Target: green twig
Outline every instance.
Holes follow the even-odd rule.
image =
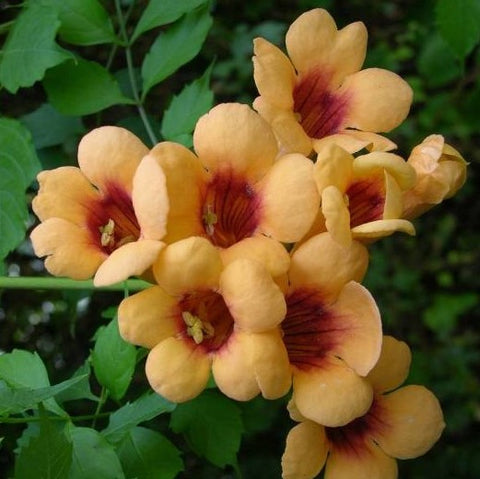
[[[75,416],[49,416],[48,418],[49,420],[60,421],[70,420],[73,422],[77,422],[86,421],[102,417],[106,417],[112,414],[112,412],[103,412],[103,413]],[[0,417],[0,423],[5,424],[20,424],[24,423],[37,422],[43,419],[39,416],[27,416],[19,418],[15,417]]]
[[[121,36],[125,44],[125,51],[128,73],[131,87],[138,111],[147,133],[153,146],[158,143],[158,139],[153,130],[139,94],[139,90],[137,84],[133,62],[131,47],[131,43],[126,30],[125,20],[120,3],[120,0],[115,0],[115,4],[118,18]]]
[[[96,422],[99,417],[101,417],[101,410],[103,406],[107,400],[109,394],[107,389],[103,386],[102,387],[102,388],[99,401],[96,408],[93,418],[92,423],[92,428],[95,428]]]
[[[145,281],[132,279],[127,281],[103,287],[95,287],[92,280],[85,280],[81,281],[64,278],[44,277],[4,277],[0,276],[0,289],[16,289],[57,290],[61,289],[74,290],[90,290],[113,291],[125,291],[125,282],[129,291],[137,291],[145,289],[152,285]]]

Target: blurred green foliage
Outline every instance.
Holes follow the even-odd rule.
[[[407,341],[414,353],[409,383],[424,384],[439,397],[448,426],[438,444],[425,457],[412,461],[400,461],[400,477],[413,479],[430,477],[464,479],[480,477],[478,439],[480,432],[480,246],[480,204],[476,195],[479,189],[480,147],[480,2],[476,0],[443,0],[366,2],[362,0],[297,1],[279,0],[251,1],[219,0],[210,7],[214,24],[198,57],[151,90],[146,110],[159,138],[173,123],[161,125],[163,112],[186,85],[208,72],[216,103],[227,101],[251,102],[256,95],[252,74],[252,39],[260,35],[281,46],[287,26],[302,12],[314,7],[328,8],[340,27],[361,19],[369,30],[369,47],[366,65],[390,69],[407,79],[414,90],[414,101],[409,118],[391,135],[404,156],[429,133],[441,133],[470,163],[467,183],[460,193],[415,221],[417,236],[413,238],[398,235],[379,241],[370,248],[372,253],[366,284],[376,299],[382,313],[385,333]],[[16,348],[38,351],[47,366],[51,384],[57,384],[82,367],[92,345],[92,336],[102,322],[101,312],[120,301],[120,293],[3,290],[0,299],[0,349],[10,351]],[[38,82],[19,91],[0,90],[1,115],[16,118],[31,131],[43,168],[75,163],[76,146],[82,133],[100,124],[122,124],[149,141],[133,106],[117,104],[99,112],[54,109],[56,93],[49,90],[48,75],[44,90]],[[280,477],[280,458],[291,421],[284,414],[285,400],[270,402],[255,400],[242,404],[224,403],[225,415],[244,431],[238,461],[244,476],[259,479]],[[207,446],[195,437],[168,434],[168,423],[161,417],[154,423],[161,435],[152,438],[140,428],[132,429],[125,441],[171,441],[184,452],[185,471],[178,478],[235,478],[233,466],[223,470],[199,458]],[[35,258],[26,240],[7,257],[6,270],[10,275],[42,275],[43,262]],[[69,49],[92,60],[120,68],[119,59],[110,60],[100,38],[112,34],[110,23],[103,21],[97,45],[87,45],[78,38]],[[23,427],[9,423],[0,451],[0,477],[11,475],[15,442]],[[40,421],[39,430],[62,452],[70,447],[65,435],[73,433]],[[106,68],[101,74],[107,91],[114,80],[120,89],[109,92],[116,100],[130,94],[120,71],[113,80]],[[195,415],[195,404],[176,412],[172,420],[173,431],[182,432],[187,417]],[[74,433],[87,450],[107,447],[99,439],[79,430]],[[140,358],[140,365],[129,379],[131,386],[126,396],[146,387]],[[145,54],[159,33],[145,26],[146,33],[136,44]],[[2,43],[18,9],[4,9],[0,36]],[[60,31],[57,50],[48,61],[54,62],[65,56],[64,43],[71,39]],[[131,11],[132,24],[141,17],[148,1],[136,1]],[[216,393],[208,390],[196,406],[209,413],[208,396]],[[92,407],[78,400],[72,406],[76,414],[83,414]],[[28,468],[32,460],[25,448],[18,468]],[[0,73],[5,87],[13,81],[6,66]],[[50,70],[49,76],[60,75],[70,62]],[[103,1],[107,13],[113,14],[112,2]],[[121,461],[133,461],[125,447]],[[219,457],[217,466],[234,463]],[[22,438],[28,437],[36,426],[29,426]],[[53,64],[32,65],[39,71]],[[94,394],[99,394],[100,384],[94,383]],[[91,394],[89,384],[80,397]],[[172,471],[180,470],[173,458]],[[1,2],[9,7],[21,2]],[[119,397],[125,392],[123,383],[118,392]],[[48,379],[40,386],[51,387]]]

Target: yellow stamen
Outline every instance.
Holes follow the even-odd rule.
[[[107,223],[103,226],[99,227],[99,230],[101,234],[101,243],[102,247],[113,246],[114,240],[114,231],[115,225],[114,220],[110,218]]]
[[[212,207],[211,205],[207,205],[207,208],[205,213],[203,214],[202,219],[205,225],[206,231],[208,235],[212,236],[214,233],[214,225],[217,223],[218,219],[217,215],[213,212]]]
[[[198,317],[194,315],[187,311],[182,312],[182,317],[184,321],[187,326],[187,334],[192,337],[196,344],[202,343],[205,337],[208,338],[212,337],[214,334],[214,329],[210,322],[204,322]]]

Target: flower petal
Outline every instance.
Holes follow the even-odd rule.
[[[316,67],[321,67],[332,74],[332,85],[337,86],[345,76],[357,71],[361,68],[366,55],[367,37],[367,31],[363,23],[359,22],[353,23],[338,31],[335,22],[326,10],[320,9],[314,9],[303,14],[293,22],[286,34],[286,46],[290,57],[297,71],[304,72]]]
[[[351,231],[354,239],[363,240],[376,239],[390,235],[397,231],[401,231],[410,235],[415,235],[415,229],[413,224],[409,221],[401,219],[390,219],[386,220],[378,220],[355,226]]]
[[[154,158],[147,156],[141,162],[136,171],[133,181],[132,201],[136,216],[141,229],[142,237],[146,239],[162,239],[166,233],[167,216],[169,208],[169,199],[167,189],[165,176],[163,171]]]
[[[248,332],[262,332],[274,328],[284,319],[286,312],[286,305],[284,295],[275,283],[267,269],[258,262],[246,259],[239,259],[227,265],[220,277],[220,291],[237,326]]]
[[[262,96],[255,98],[253,105],[254,109],[264,118],[269,122],[279,142],[280,154],[297,153],[304,155],[309,155],[312,150],[312,141],[305,132],[295,116],[292,110],[285,110],[267,102]]]
[[[247,333],[240,331],[236,331],[229,340],[227,345],[214,356],[212,369],[216,384],[223,393],[236,400],[243,401],[251,399],[261,392],[266,399],[276,399],[286,394],[291,386],[291,372],[287,354],[278,329],[262,333]]]
[[[351,96],[351,107],[348,113],[347,126],[362,130],[376,132],[388,132],[400,124],[406,117],[409,111],[413,95],[410,87],[402,78],[392,72],[377,68],[369,68],[353,74],[346,78],[339,92],[348,92]]]
[[[373,444],[365,444],[365,448],[360,451],[359,450],[331,448],[326,467],[325,474],[325,479],[397,479],[398,475],[396,460],[388,456],[377,446]]]
[[[350,247],[352,240],[352,236],[350,228],[350,214],[346,204],[344,194],[334,186],[327,186],[322,192],[322,200],[321,205],[322,213],[325,219],[325,224],[328,231],[332,238],[341,245],[347,248]]]
[[[335,144],[324,148],[319,151],[317,156],[317,160],[314,166],[314,178],[319,192],[321,193],[327,186],[334,186],[344,193],[352,179],[354,157],[344,149]]]
[[[150,349],[165,339],[175,335],[180,329],[176,321],[177,303],[176,299],[168,295],[159,286],[154,286],[126,298],[120,304],[118,310],[118,318],[120,334],[127,341],[133,344],[145,347]]]
[[[219,254],[217,250],[207,239],[199,237],[190,237],[167,246],[160,254],[153,267],[155,277],[159,285],[166,291],[171,294],[176,295],[191,291],[210,289],[217,289],[219,280],[223,265]]]
[[[388,151],[396,149],[397,145],[385,137],[375,133],[358,131],[357,130],[346,129],[338,133],[319,139],[312,140],[314,148],[317,152],[332,145],[337,145],[344,149],[350,153],[358,152],[364,148],[370,151]]]
[[[353,171],[356,176],[369,176],[376,170],[381,169],[386,170],[397,182],[401,189],[407,189],[412,187],[415,183],[416,176],[415,171],[402,157],[388,152],[375,151],[367,154],[358,156],[353,162]]]
[[[99,197],[99,193],[91,184],[79,168],[68,166],[64,166],[52,170],[40,172],[37,176],[39,184],[39,190],[38,195],[32,200],[32,208],[41,221],[54,217],[62,218],[78,225],[84,225],[88,211],[85,205],[93,202]]]
[[[313,178],[313,164],[304,156],[297,154],[288,154],[278,160],[265,177],[259,186],[263,201],[263,216],[259,229],[264,233],[282,242],[296,242],[308,231],[316,216],[320,200]]]
[[[152,157],[160,164],[165,176],[168,194],[169,206],[167,225],[167,233],[163,240],[168,243],[172,243],[181,239],[202,234],[203,230],[201,222],[200,203],[200,192],[205,180],[206,173],[203,169],[199,160],[192,152],[183,146],[172,142],[163,142],[156,145],[147,156]]]
[[[101,264],[96,273],[94,279],[94,285],[98,287],[105,286],[120,282],[125,280],[131,276],[138,276],[145,272],[150,267],[151,267],[157,258],[160,251],[164,248],[165,244],[159,241],[146,239],[128,243],[114,250],[105,261]]]
[[[225,266],[236,260],[241,258],[253,260],[263,264],[274,278],[287,272],[290,264],[290,257],[286,249],[283,244],[271,238],[261,235],[247,238],[246,238],[225,249],[220,250],[220,255]]]
[[[322,361],[321,367],[313,367],[307,370],[293,369],[293,398],[300,413],[305,417],[322,425],[332,427],[343,426],[356,418],[364,415],[371,406],[373,395],[372,389],[367,381],[359,376],[340,359],[332,357]]]
[[[398,184],[391,174],[386,171],[384,172],[385,182],[385,191],[386,189],[384,208],[383,215],[383,219],[397,219],[401,217],[403,210],[402,193],[400,188]]]
[[[192,347],[190,343],[170,336],[153,348],[148,355],[145,367],[146,375],[151,386],[156,392],[170,401],[178,403],[187,401],[199,395],[205,388],[209,379],[211,362],[209,358],[201,347]]]
[[[368,380],[376,392],[382,392],[390,391],[400,386],[406,379],[408,375],[411,361],[411,353],[409,347],[405,342],[397,340],[390,336],[384,336],[383,338],[381,354],[378,361],[374,367],[369,373],[367,377]]]
[[[368,253],[365,247],[357,242],[353,242],[349,248],[345,248],[335,241],[329,233],[322,233],[311,238],[301,245],[292,255],[289,277],[292,287],[305,286],[311,286],[321,290],[326,300],[336,298],[345,284],[352,280],[360,282],[366,271],[368,263]]]
[[[427,452],[439,438],[445,426],[440,405],[434,394],[422,386],[410,385],[399,389],[378,399],[383,410],[382,418],[387,426],[383,428],[374,439],[376,440],[385,453],[400,459],[404,459],[417,457]]]
[[[210,172],[223,168],[231,168],[238,174],[243,174],[254,181],[263,177],[273,163],[278,151],[276,139],[274,134],[267,122],[248,106],[237,103],[230,103],[217,105],[208,113],[200,118],[196,126],[194,134],[194,148],[202,163]]]
[[[254,55],[253,59],[255,83],[260,94],[268,102],[282,108],[289,109],[293,108],[293,98],[292,94],[295,81],[295,72],[288,58],[279,48],[262,38],[256,38],[254,41]]]
[[[332,353],[341,358],[361,376],[365,376],[375,366],[380,354],[382,343],[382,325],[379,311],[374,299],[365,287],[352,281],[343,288],[337,301],[332,307],[333,313],[338,316],[341,329],[338,340],[332,349]]]
[[[105,185],[111,182],[121,185],[128,192],[132,192],[132,183],[135,171],[143,156],[148,153],[148,148],[131,132],[123,128],[111,126],[103,126],[93,130],[83,137],[78,148],[78,162],[81,170],[90,181],[101,190],[105,189]]]
[[[40,224],[32,231],[30,236],[35,254],[40,257],[47,256],[45,260],[45,267],[53,276],[65,276],[77,280],[84,280],[92,277],[102,262],[106,259],[107,255],[92,243],[88,230],[61,218],[50,218]]]
[[[328,443],[326,439],[325,431],[324,427],[309,421],[297,425],[290,430],[287,436],[286,443],[286,447],[282,459],[282,479],[312,479],[316,477],[324,467],[327,458],[328,450]]]

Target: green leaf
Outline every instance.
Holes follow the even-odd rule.
[[[167,110],[165,111],[161,128],[161,133],[164,139],[181,143],[188,147],[192,147],[192,139],[191,134],[195,127],[197,120],[213,106],[213,92],[210,90],[209,85],[212,66],[210,66],[201,77],[185,87],[178,96],[174,96]]]
[[[440,87],[460,76],[462,71],[461,67],[456,57],[449,49],[444,39],[439,34],[433,34],[428,36],[417,58],[417,63],[419,72],[429,86],[434,87]]]
[[[96,430],[84,427],[79,427],[71,426],[70,433],[73,444],[73,459],[71,464],[70,475],[66,476],[69,479],[124,479],[125,477],[120,461],[113,447]]]
[[[460,316],[468,311],[478,304],[479,297],[476,293],[453,294],[442,294],[440,293],[435,295],[433,303],[424,313],[424,323],[441,337],[445,339],[449,338],[451,334],[457,325]]]
[[[43,479],[63,479],[67,478],[72,460],[72,444],[67,436],[65,432],[65,427],[58,429],[55,424],[46,417],[43,417],[40,424],[40,434],[30,439],[27,445],[21,449],[15,465],[15,479],[30,479],[34,478]]]
[[[34,145],[38,149],[51,146],[63,144],[64,142],[73,138],[78,134],[83,133],[85,130],[79,117],[61,115],[52,105],[45,103],[34,111],[21,117],[21,121],[30,131],[32,135]]]
[[[4,380],[8,385],[14,388],[28,387],[31,388],[39,388],[51,385],[50,384],[47,371],[43,362],[36,352],[32,353],[24,350],[15,349],[10,353],[0,355],[0,379]]]
[[[193,400],[179,405],[172,413],[170,426],[174,432],[184,434],[190,446],[197,455],[205,457],[214,464],[220,467],[230,464],[236,464],[236,455],[240,446],[243,428],[240,409],[234,402],[215,391],[208,390]]]
[[[28,214],[26,202],[25,191],[41,168],[32,144],[30,132],[19,122],[12,119],[0,118],[0,214],[0,261],[24,239]]]
[[[114,76],[98,63],[79,58],[75,61],[70,61],[51,69],[47,73],[43,82],[50,102],[60,113],[67,115],[76,115],[81,116],[97,112],[113,105],[122,104],[134,104],[133,100],[124,96]]]
[[[148,393],[132,403],[128,403],[113,413],[110,417],[109,423],[106,429],[102,432],[109,442],[114,443],[118,443],[134,427],[141,423],[152,419],[166,412],[171,412],[176,408],[176,404],[172,403],[155,393]]]
[[[75,384],[71,387],[57,395],[56,400],[61,403],[68,401],[83,399],[88,399],[94,401],[98,401],[98,398],[92,394],[89,380],[91,373],[91,368],[89,362],[87,361],[72,375],[72,380],[76,380]]]
[[[21,87],[30,87],[37,81],[42,79],[47,69],[59,64],[74,56],[60,47],[54,41],[56,33],[60,25],[57,12],[41,2],[28,2],[26,6],[16,20],[8,36],[2,51],[0,61],[0,82],[9,92],[14,93]]]
[[[186,13],[205,3],[208,0],[184,0],[180,1],[176,0],[151,0],[146,7],[141,16],[132,36],[132,40],[134,40],[143,33],[153,28],[173,22]]]
[[[180,451],[167,439],[159,433],[145,428],[138,427],[129,431],[118,447],[118,455],[123,466],[124,470],[128,477],[134,477],[137,479],[174,479],[178,473],[184,470],[182,459],[180,457]]]
[[[59,36],[65,41],[77,45],[90,45],[117,42],[118,40],[114,32],[112,23],[109,15],[98,0],[50,0],[59,12],[59,17],[61,24],[59,31]]]
[[[107,388],[112,397],[117,400],[122,398],[128,388],[135,368],[136,360],[136,350],[134,346],[124,341],[119,334],[118,323],[117,319],[114,319],[105,327],[100,328],[97,333],[95,345],[91,358],[95,374],[100,384]]]
[[[36,389],[50,386],[50,382],[48,376],[45,366],[43,362],[36,352],[32,353],[22,350],[15,349],[10,353],[0,355],[0,379],[6,381],[4,382],[13,389],[24,388]],[[65,413],[58,405],[54,399],[50,398],[45,401],[45,406],[51,411],[59,415],[64,415]]]
[[[150,89],[173,73],[183,65],[195,57],[199,52],[209,30],[212,24],[212,19],[208,12],[208,8],[202,8],[187,14],[158,37],[147,54],[143,62],[141,70],[143,81],[143,88],[142,97],[144,98]]]
[[[462,59],[469,54],[480,39],[480,2],[477,0],[438,0],[435,13],[436,15],[436,20],[440,33],[458,57]]]
[[[67,391],[72,388],[85,378],[81,376],[70,379],[54,386],[45,387],[36,389],[20,387],[16,388],[9,387],[6,382],[0,380],[0,415],[15,414],[22,412],[29,409],[33,409],[38,403],[48,399],[64,391]]]

